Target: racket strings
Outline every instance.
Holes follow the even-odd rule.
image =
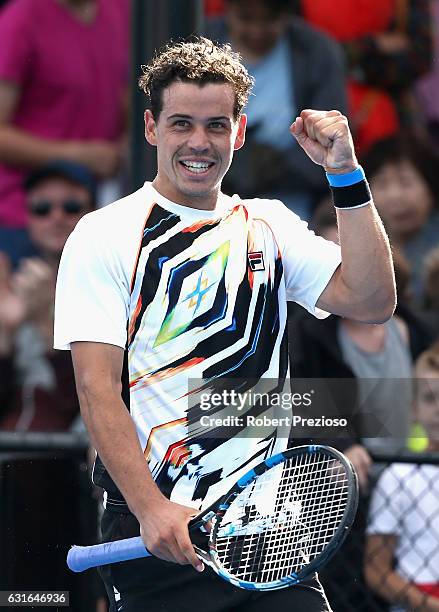
[[[216,551],[219,563],[231,576],[243,581],[265,583],[279,580],[298,572],[320,554],[333,537],[343,517],[348,501],[348,478],[342,463],[321,453],[310,453],[294,457],[262,474],[236,496],[223,518],[217,532]]]

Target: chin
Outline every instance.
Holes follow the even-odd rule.
[[[185,184],[181,186],[179,191],[184,195],[190,197],[206,197],[210,196],[218,190],[218,185],[189,184]]]

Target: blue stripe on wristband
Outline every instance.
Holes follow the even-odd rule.
[[[341,174],[333,174],[325,173],[330,186],[333,187],[346,187],[360,182],[365,179],[365,174],[363,168],[360,166],[353,171],[347,173]]]

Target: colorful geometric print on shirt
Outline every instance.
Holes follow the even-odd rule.
[[[277,431],[267,431],[265,443],[252,438],[225,439],[226,432],[218,431],[214,438],[205,439],[195,433],[201,413],[198,405],[191,406],[188,379],[208,383],[220,378],[239,379],[240,390],[248,390],[254,381],[266,376],[283,381],[287,370],[286,346],[284,334],[285,296],[279,301],[279,292],[282,281],[282,261],[270,227],[261,220],[250,219],[245,206],[237,205],[221,219],[208,219],[189,224],[178,215],[155,204],[146,222],[131,293],[128,357],[131,413],[141,431],[141,440],[152,474],[164,492],[187,502],[188,492],[192,501],[199,504],[213,485],[243,467],[249,457],[263,458],[272,448]],[[228,450],[238,444],[241,450],[234,461]],[[214,469],[209,466],[215,454]],[[255,259],[250,256],[255,253],[261,254]]]
[[[328,316],[315,304],[340,262],[340,247],[314,235],[305,224],[279,201],[258,199],[244,201],[221,194],[215,211],[200,210],[170,202],[147,183],[140,190],[83,218],[70,236],[63,253],[58,276],[55,321],[55,348],[68,349],[74,340],[108,343],[125,349],[122,396],[131,413],[146,460],[159,488],[174,501],[198,507],[205,506],[225,492],[239,476],[259,461],[285,448],[286,438],[272,424],[262,427],[214,427],[212,432],[200,426],[200,399],[195,390],[250,392],[262,381],[271,389],[280,388],[287,373],[286,327],[287,300],[294,300],[318,317]],[[124,500],[98,458],[94,472],[94,481],[108,492],[108,499]],[[218,405],[203,414],[237,414],[237,409]],[[251,408],[257,417],[270,408],[258,404]]]

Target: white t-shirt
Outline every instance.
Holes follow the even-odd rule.
[[[439,467],[434,465],[423,465],[394,463],[384,470],[379,479],[372,496],[367,531],[368,535],[377,534],[395,535],[397,539],[395,554],[396,567],[395,571],[408,580],[418,584],[439,584]]]
[[[129,369],[122,386],[129,387],[129,409],[152,474],[161,490],[174,501],[197,507],[206,506],[228,490],[235,480],[253,465],[285,447],[286,438],[280,439],[275,428],[229,436],[223,432],[206,440],[194,426],[200,409],[191,405],[190,379],[217,382],[228,377],[248,381],[264,378],[282,380],[287,374],[286,300],[294,300],[319,317],[328,315],[315,308],[315,304],[341,260],[338,246],[314,235],[301,220],[278,201],[258,200],[242,201],[222,195],[215,211],[204,211],[173,203],[162,196],[147,182],[141,189],[125,198],[83,217],[67,241],[59,268],[56,297],[54,347],[67,350],[74,341],[110,343],[125,349]],[[98,460],[93,479],[115,497],[119,492]]]

